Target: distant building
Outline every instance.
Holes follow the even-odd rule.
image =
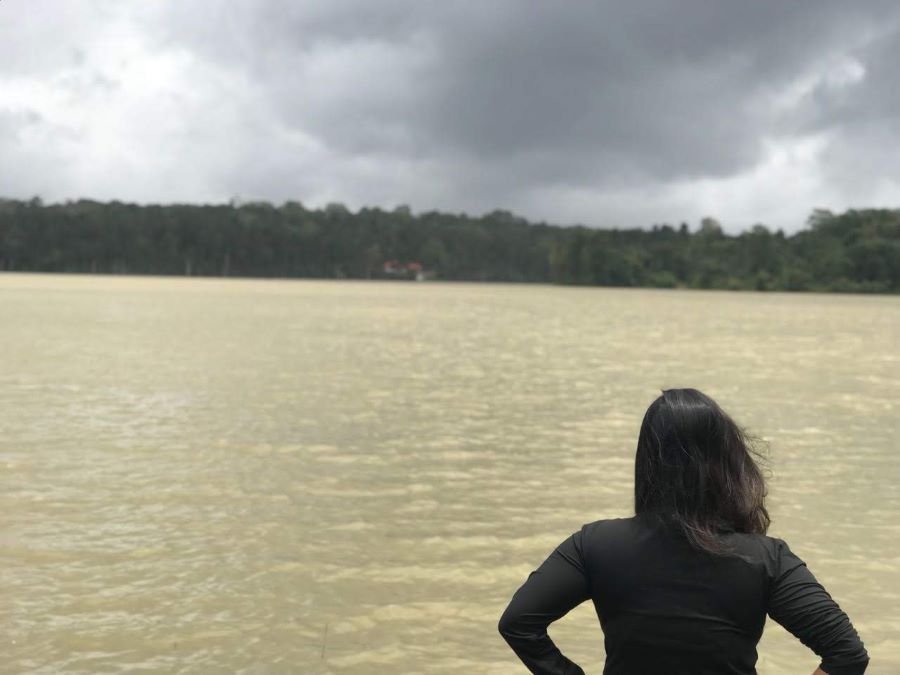
[[[386,276],[394,278],[413,279],[420,281],[436,278],[436,272],[433,270],[426,270],[420,261],[411,261],[404,264],[395,259],[383,261],[383,272]]]
[[[401,265],[397,260],[389,260],[384,262],[383,267],[384,274],[393,275],[405,274],[406,270],[405,266]]]

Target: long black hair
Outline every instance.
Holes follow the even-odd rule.
[[[654,516],[679,528],[696,548],[719,555],[729,550],[719,537],[724,532],[766,533],[771,520],[764,504],[767,491],[764,477],[754,458],[762,456],[755,446],[760,442],[746,432],[708,396],[694,388],[666,389],[647,409],[640,429],[635,462],[635,514]]]

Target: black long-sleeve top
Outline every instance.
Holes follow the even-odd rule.
[[[551,675],[585,674],[583,670],[560,652],[546,632],[547,626],[587,599],[592,599],[603,630],[606,653],[605,675],[756,674],[757,648],[767,614],[821,657],[821,669],[830,675],[857,675],[865,672],[869,657],[850,620],[784,541],[766,536],[732,533],[721,536],[736,555],[718,556],[699,551],[672,527],[644,516],[597,521],[584,525],[559,545],[514,594],[498,624],[501,635],[532,673]]]

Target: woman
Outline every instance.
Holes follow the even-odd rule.
[[[766,484],[753,458],[747,435],[712,399],[695,389],[667,389],[649,406],[640,429],[635,462],[635,517],[591,522],[560,544],[515,593],[499,622],[499,632],[531,672],[545,674],[584,674],[581,668],[561,654],[546,632],[547,626],[587,599],[592,599],[606,639],[605,675],[754,674],[758,645],[767,613],[821,657],[821,664],[813,675],[853,675],[865,672],[869,659],[862,642],[845,614],[784,541],[765,536],[770,520],[764,504]]]

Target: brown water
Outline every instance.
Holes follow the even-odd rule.
[[[557,544],[587,521],[629,514],[633,450],[643,411],[664,386],[695,386],[712,395],[742,423],[771,441],[773,535],[785,538],[847,611],[870,650],[872,674],[900,673],[900,464],[897,459],[900,388],[900,300],[895,297],[572,288],[526,285],[320,281],[257,281],[0,274],[2,345],[0,428],[0,667],[4,672],[521,673],[525,670],[497,633],[497,620],[513,592]],[[559,647],[592,674],[603,670],[602,634],[589,601],[550,627]],[[807,649],[771,621],[759,649],[761,675],[811,672],[819,661]]]

